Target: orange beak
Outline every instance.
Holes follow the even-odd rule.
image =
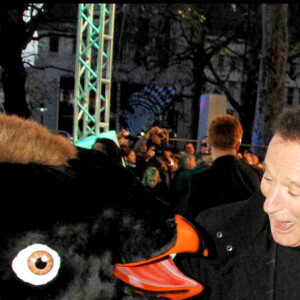
[[[196,295],[202,292],[203,286],[199,283],[183,274],[176,266],[170,256],[172,254],[187,252],[197,252],[200,247],[200,240],[195,228],[182,217],[179,215],[175,215],[175,220],[177,227],[177,239],[175,245],[165,253],[154,258],[138,262],[123,264],[116,264],[114,268],[114,275],[126,283],[134,287],[137,293],[144,294],[153,294],[158,297],[162,297],[170,299],[186,299]],[[208,251],[205,247],[203,253],[204,257],[208,255]]]

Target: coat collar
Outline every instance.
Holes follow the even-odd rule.
[[[247,247],[269,224],[267,216],[263,209],[263,204],[265,199],[260,191],[256,193],[242,205],[234,215],[225,223],[216,226],[216,229],[213,235],[214,242],[216,246],[217,256],[215,267],[217,268],[223,265],[237,254]]]
[[[225,163],[226,165],[229,162],[235,161],[239,160],[233,155],[225,155],[221,156],[215,159],[214,160],[212,164],[212,166],[215,165],[219,165],[219,164],[221,165]]]

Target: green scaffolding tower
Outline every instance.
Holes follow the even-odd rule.
[[[74,143],[89,136],[94,136],[109,130],[110,103],[111,85],[114,27],[115,5],[110,3],[94,4],[79,4],[78,13],[78,22],[76,60],[75,78],[74,121],[73,137]]]

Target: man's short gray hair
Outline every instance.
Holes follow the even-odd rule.
[[[282,113],[274,123],[273,128],[273,134],[279,134],[283,139],[293,141],[300,142],[300,108],[295,108],[297,109],[290,110],[283,113]]]
[[[186,164],[188,160],[193,159],[191,158],[195,157],[195,155],[188,153],[186,153],[181,156],[180,157],[178,163],[178,167],[181,168],[186,168]]]

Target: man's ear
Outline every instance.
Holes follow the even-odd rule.
[[[241,145],[241,139],[237,142],[236,143],[236,151],[238,151]]]

